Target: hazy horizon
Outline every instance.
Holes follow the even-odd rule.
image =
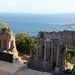
[[[54,15],[46,14],[47,15],[41,14],[43,15],[35,14],[10,14],[12,13],[8,14],[10,13],[4,13],[6,14],[3,13],[1,14],[0,15],[0,21],[3,22],[7,23],[9,26],[10,24],[10,26],[12,29],[14,33],[23,32],[27,32],[32,35],[36,35],[39,31],[60,31],[65,30],[69,30],[73,31],[71,30],[75,31],[75,14],[64,14],[60,15],[62,14],[58,15],[60,14],[56,15],[58,14]]]

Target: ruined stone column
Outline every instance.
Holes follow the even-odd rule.
[[[44,53],[44,61],[46,61],[46,40],[45,42]]]
[[[46,66],[46,41],[45,39],[45,43],[44,52],[44,69]]]
[[[53,42],[51,42],[51,63],[52,65],[53,57]]]
[[[35,60],[38,60],[38,45],[36,48],[36,53]]]
[[[56,65],[59,65],[59,49],[60,49],[58,45],[57,46],[57,52],[56,56],[57,54],[56,59]],[[61,62],[61,59],[60,60]]]

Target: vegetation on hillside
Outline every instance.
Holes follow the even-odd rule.
[[[37,43],[35,38],[33,37],[32,37],[26,33],[22,33],[24,32],[20,33],[17,33],[15,37],[16,39],[16,43],[17,49],[19,52],[20,53],[27,54],[31,55],[35,53],[36,47],[36,43]]]
[[[1,29],[8,28],[8,25],[6,23],[0,22],[0,27]]]
[[[66,55],[66,61],[72,63],[73,63],[73,59],[75,56],[74,49],[71,49],[67,48]]]

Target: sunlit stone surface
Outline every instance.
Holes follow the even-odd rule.
[[[11,63],[3,61],[0,61],[0,75],[15,75],[19,72],[24,70],[28,67],[24,64],[18,63],[19,62]]]
[[[16,59],[18,59],[18,52],[16,48],[15,39],[13,34],[10,28],[6,27],[8,28],[6,28],[1,29],[0,27],[0,52],[9,53],[7,54],[12,54],[13,56],[13,60]]]

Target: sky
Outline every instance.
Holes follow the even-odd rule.
[[[0,0],[0,12],[4,12],[7,13],[5,12],[12,13],[37,13],[46,14],[44,13],[50,14],[55,13],[53,14],[60,13],[75,13],[75,0]]]

